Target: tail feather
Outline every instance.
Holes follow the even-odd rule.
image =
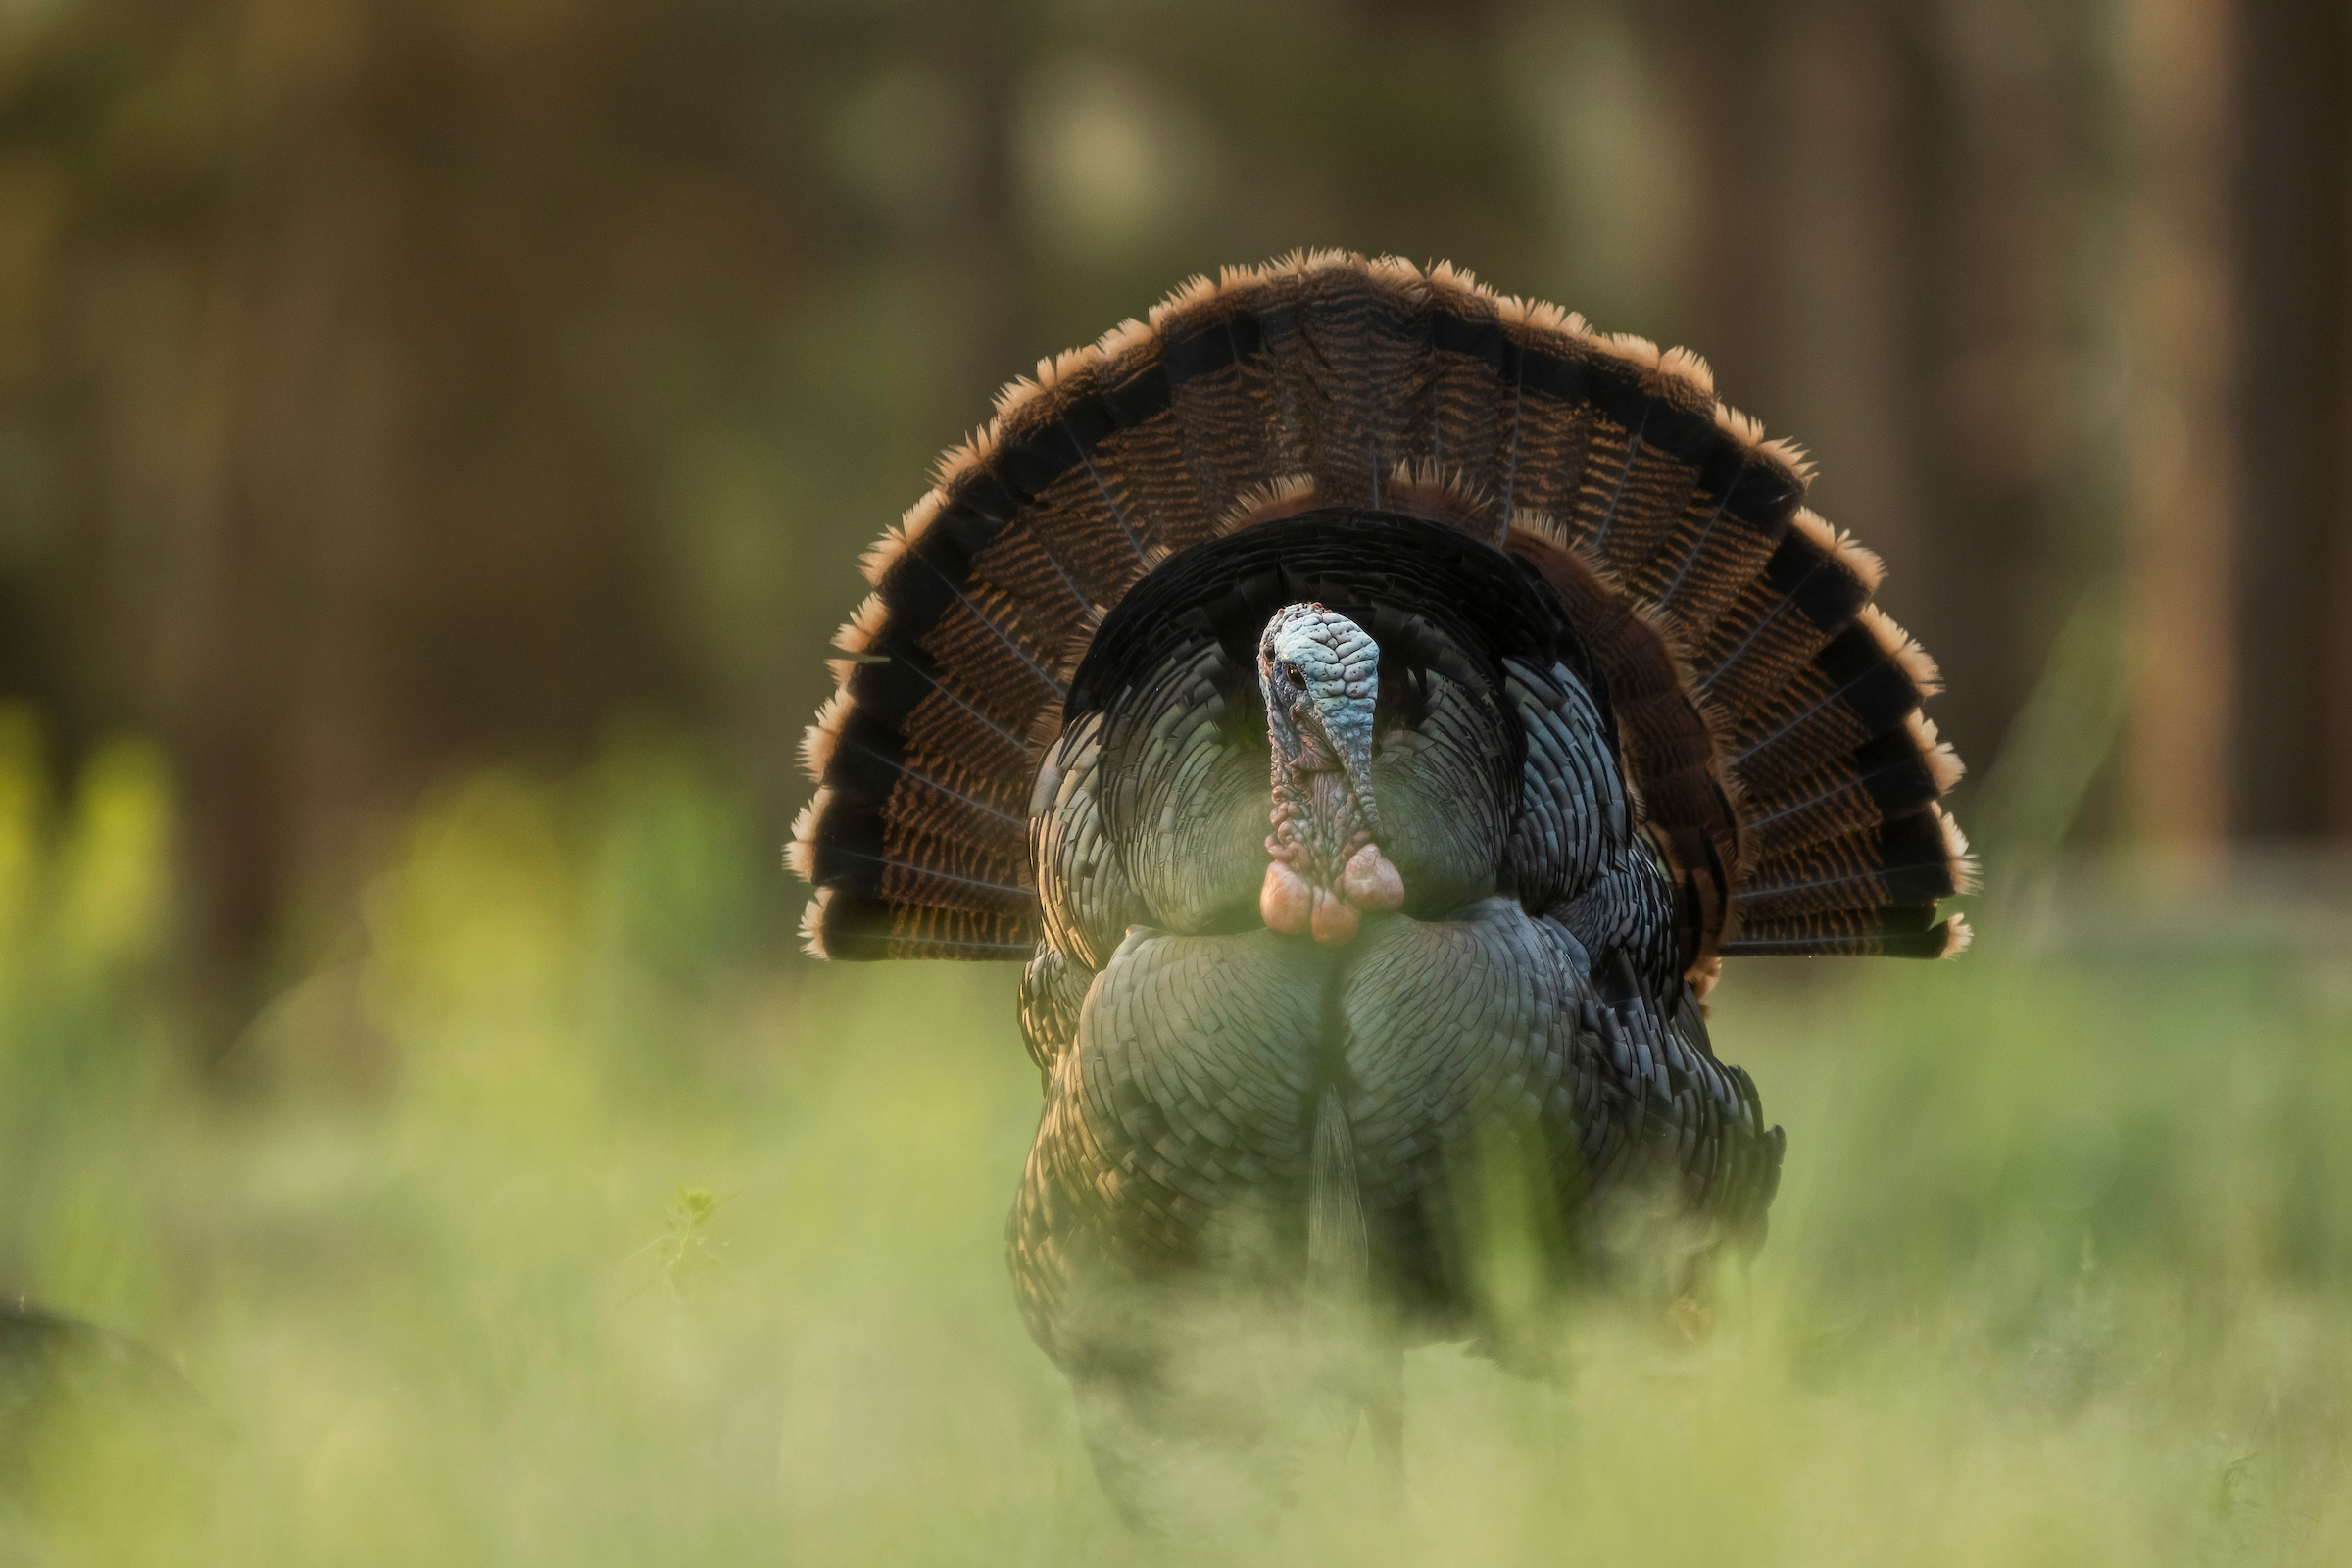
[[[1431,416],[1430,437],[1425,456],[1431,480],[1453,476],[1464,491],[1484,497],[1488,509],[1478,520],[1497,541],[1509,509],[1499,503],[1509,482],[1506,454],[1515,455],[1514,435],[1523,405],[1523,378],[1516,364],[1505,369],[1507,339],[1497,323],[1498,304],[1453,270],[1442,267],[1432,275],[1432,290],[1446,307],[1434,322],[1426,372]]]
[[[1866,608],[1872,585],[1802,522],[1790,529],[1736,600],[1717,614],[1694,659],[1699,690],[1727,712],[1753,715],[1771,701],[1781,682],[1811,660]],[[1735,722],[1735,732],[1743,734],[1749,726]]]
[[[1171,397],[1183,432],[1182,447],[1191,479],[1214,534],[1245,496],[1276,475],[1300,471],[1306,459],[1282,422],[1271,368],[1261,360],[1236,362],[1179,383]]]
[[[1874,956],[1930,958],[1955,957],[1969,948],[1973,935],[1964,917],[1953,916],[1914,933],[1894,929],[1907,922],[1891,917],[1884,921],[1817,921],[1766,924],[1757,930],[1744,929],[1724,947],[1728,956]]]
[[[1134,565],[1120,572],[1126,588],[1173,553],[1213,537],[1216,514],[1200,494],[1187,463],[1181,429],[1170,411],[1164,368],[1154,364],[1119,391],[1140,401],[1148,399],[1157,411],[1152,418],[1121,427],[1084,457],[1123,543],[1132,551]]]
[[[1779,922],[1799,919],[1823,921],[1848,920],[1854,935],[1882,934],[1873,917],[1907,910],[1924,910],[1928,916],[1914,930],[1931,923],[1938,900],[1976,889],[1976,869],[1964,836],[1937,807],[1931,805],[1865,829],[1782,852],[1756,865],[1742,889],[1740,936],[1756,937]]]
[[[1677,520],[1681,517],[1699,487],[1695,468],[1639,438],[1605,509],[1595,525],[1594,548],[1620,576],[1631,578],[1659,554]]]
[[[1786,674],[1776,690],[1755,700],[1736,735],[1729,760],[1751,789],[1768,792],[1786,787],[1830,761],[1849,758],[1873,739],[1903,732],[1906,717],[1917,710],[1925,693],[1899,660],[1889,657],[1863,623],[1856,621],[1822,645],[1807,662]]]
[[[1932,661],[1868,604],[1883,572],[1876,558],[1800,506],[1808,471],[1801,454],[1719,401],[1705,364],[1687,352],[1598,333],[1557,307],[1495,296],[1459,270],[1317,252],[1189,283],[1152,312],[1006,388],[987,428],[942,460],[934,489],[867,556],[873,596],[841,634],[840,691],[812,728],[806,756],[822,788],[797,827],[791,860],[822,890],[808,921],[812,948],[837,956],[1019,956],[1041,931],[1020,830],[1032,773],[1059,727],[1063,692],[1107,612],[1167,557],[1221,533],[1319,506],[1402,510],[1509,548],[1553,582],[1607,676],[1627,761],[1653,834],[1686,893],[1685,959],[1699,973],[1722,952],[1914,951],[1924,945],[1916,911],[1968,885],[1965,854],[1919,855],[1920,820],[1959,768],[1917,710],[1936,685]]]
[[[1691,499],[1666,527],[1656,555],[1630,573],[1628,588],[1685,630],[1685,638],[1695,648],[1703,629],[1724,618],[1732,605],[1768,564],[1782,540],[1782,531],[1754,518],[1770,518],[1779,509],[1781,485],[1793,483],[1755,452],[1727,448],[1706,454],[1697,465],[1698,477]]]
[[[1295,299],[1286,330],[1274,334],[1272,358],[1285,410],[1298,423],[1300,441],[1327,505],[1370,507],[1380,479],[1374,466],[1384,443],[1387,388],[1375,381],[1370,296],[1375,284],[1370,275],[1298,267],[1294,270]]]
[[[1040,554],[1052,560],[1083,605],[1079,615],[1090,623],[1082,630],[1073,623],[1064,640],[1084,642],[1105,608],[1113,604],[1147,571],[1154,556],[1127,519],[1127,508],[1102,475],[1101,462],[1083,462],[1037,493],[1021,528],[1003,530],[1006,542],[1033,537]]]
[[[1788,852],[1867,830],[1934,803],[1959,775],[1958,761],[1934,737],[1933,728],[1922,720],[1902,731],[1881,735],[1857,747],[1847,756],[1777,791],[1750,793],[1749,831],[1768,835],[1777,851]]]

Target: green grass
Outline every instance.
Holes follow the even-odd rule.
[[[766,839],[705,767],[645,743],[560,786],[493,774],[447,793],[421,814],[343,958],[296,988],[241,1047],[228,1095],[192,1086],[169,1003],[169,798],[145,752],[106,753],[69,803],[41,799],[23,732],[0,731],[0,1286],[126,1330],[180,1367],[199,1404],[98,1404],[32,1440],[0,1511],[0,1564],[1105,1563],[1139,1558],[1093,1485],[1058,1379],[1019,1330],[1000,1262],[1001,1226],[1037,1106],[1004,967],[819,968],[782,960],[758,916]],[[1575,1380],[1559,1393],[1514,1382],[1441,1347],[1410,1365],[1409,1503],[1399,1517],[1361,1451],[1323,1464],[1267,1561],[1873,1564],[2352,1561],[2352,957],[2216,937],[2040,956],[1996,948],[1957,964],[1738,967],[1717,999],[1718,1047],[1751,1068],[1789,1138],[1788,1175],[1763,1261],[1700,1351],[1596,1313],[1575,1331]]]

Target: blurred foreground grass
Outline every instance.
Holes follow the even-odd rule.
[[[420,814],[343,961],[304,981],[254,1028],[222,1096],[186,1079],[164,985],[169,792],[137,747],[103,753],[67,803],[43,798],[25,725],[0,715],[0,1287],[137,1335],[183,1371],[198,1402],[100,1405],[0,1441],[0,1564],[1102,1563],[1136,1556],[1088,1474],[1059,1381],[1020,1333],[999,1261],[1001,1223],[1036,1111],[1005,967],[816,968],[783,961],[756,914],[773,854],[711,770],[656,744],[622,744],[590,775],[557,786],[495,774],[448,792]],[[1994,948],[1958,964],[1741,968],[1718,995],[1717,1043],[1755,1073],[1791,1148],[1771,1247],[1700,1353],[1601,1319],[1581,1329],[1576,1384],[1555,1396],[1436,1348],[1411,1365],[1410,1521],[1385,1507],[1361,1451],[1328,1467],[1266,1558],[1291,1562],[2332,1563],[2352,1552],[2352,951],[2245,938],[2213,911],[2155,945],[2122,938],[2054,955]]]

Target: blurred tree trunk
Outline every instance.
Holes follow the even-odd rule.
[[[2129,737],[2125,782],[2129,818],[2139,840],[2189,863],[2212,862],[2229,828],[2235,654],[2230,582],[2241,503],[2239,430],[2231,410],[2240,348],[2230,299],[2231,226],[2228,185],[2232,130],[2235,35],[2231,0],[2135,0],[2127,13],[2136,189],[2132,226],[2132,453],[2131,548],[2136,626],[2143,654]]]
[[[2107,544],[2098,497],[2107,480],[2085,411],[2084,384],[2094,376],[2103,302],[2076,288],[2105,177],[2093,127],[2106,99],[2082,8],[2023,4],[1900,7],[1893,14],[1895,143],[1906,170],[1902,214],[1909,350],[1901,401],[1910,424],[1921,531],[1912,587],[1893,586],[1887,599],[1950,673],[1951,689],[1930,711],[1977,770],[1996,762],[2010,724],[2040,676],[2060,624],[2084,590]]]
[[[2243,511],[2235,560],[2235,828],[2250,839],[2283,839],[2352,832],[2352,488],[2345,472],[2352,446],[2352,12],[2343,0],[2243,0],[2237,93],[2240,125],[2235,168],[2234,302],[2243,336],[2234,418],[2243,456]]]
[[[71,738],[129,724],[161,732],[182,792],[188,911],[206,1049],[223,1050],[289,964],[300,970],[349,924],[349,895],[429,781],[455,765],[569,765],[590,752],[612,713],[635,705],[692,718],[706,696],[681,653],[682,616],[658,517],[676,433],[744,363],[744,336],[788,290],[801,148],[783,129],[753,134],[747,105],[773,117],[775,35],[712,13],[648,13],[590,0],[428,13],[385,0],[212,0],[199,6],[98,0],[55,15],[0,118],[0,169],[53,168],[68,193],[36,343],[0,415],[49,462],[53,509],[49,624],[72,681],[48,694]]]
[[[635,40],[611,18],[560,4],[522,18],[433,26],[372,0],[304,6],[246,0],[221,14],[231,229],[201,261],[205,291],[155,702],[182,776],[206,1043],[222,1050],[282,975],[270,960],[312,963],[344,896],[434,773],[458,760],[580,758],[614,706],[685,699],[663,622],[659,564],[631,524],[653,485],[623,444],[600,442],[594,415],[569,394],[561,310],[612,245],[607,214],[572,203],[565,137],[594,144],[595,82]]]
[[[1985,767],[2039,672],[2060,621],[2092,576],[2106,519],[2096,502],[2111,461],[2082,413],[2106,304],[2077,285],[2106,179],[2096,125],[2107,101],[2088,17],[2073,7],[1929,7],[1896,0],[1812,0],[1762,6],[1740,0],[1673,0],[1637,8],[1651,53],[1676,80],[1700,152],[1699,216],[1685,265],[1694,297],[1694,343],[1716,362],[1726,398],[1805,444],[1823,467],[1812,500],[1834,521],[1886,552],[1896,567],[1882,600],[1944,664],[1952,689],[1930,711],[1973,766]]]

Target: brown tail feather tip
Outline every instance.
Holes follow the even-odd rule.
[[[1947,792],[1966,774],[1965,763],[1949,744],[1941,741],[1935,722],[1918,710],[1913,710],[1904,720],[1911,739],[1928,770],[1938,796]]]
[[[1679,346],[1666,350],[1660,361],[1660,369],[1667,374],[1688,383],[1711,400],[1715,396],[1712,368],[1703,357],[1686,347]]]
[[[909,548],[919,541],[934,523],[944,508],[944,488],[947,481],[943,479],[940,485],[929,490],[903,514],[898,523],[890,526],[860,556],[860,570],[870,587],[878,589],[892,564]]]
[[[1954,891],[1952,896],[1965,896],[1977,892],[1981,885],[1980,867],[1964,834],[1954,818],[1939,806],[1932,807],[1941,829]]]
[[[815,719],[805,729],[800,748],[800,760],[808,778],[821,780],[855,706],[847,688],[838,688],[820,707]]]
[[[1956,957],[1968,950],[1973,941],[1973,930],[1964,916],[1956,914],[1951,916],[1943,923],[1946,933],[1946,945],[1940,956],[1947,958]]]
[[[1877,553],[1858,543],[1850,533],[1838,530],[1809,508],[1799,507],[1791,517],[1792,526],[1803,534],[1823,552],[1848,570],[1863,584],[1866,594],[1874,594],[1884,582],[1886,571],[1883,560]]]
[[[829,956],[823,941],[822,929],[826,908],[833,896],[832,890],[819,887],[806,906],[799,930],[803,940],[803,951],[812,957],[823,959]]]
[[[1741,447],[1753,450],[1760,449],[1764,441],[1764,427],[1760,419],[1719,401],[1714,416],[1716,425]]]
[[[1865,604],[1856,616],[1886,656],[1899,666],[1922,697],[1933,697],[1943,689],[1939,670],[1934,659],[1889,616],[1874,604]]]
[[[1427,274],[1433,284],[1469,293],[1478,293],[1483,289],[1470,270],[1448,260],[1439,260],[1432,265]]]
[[[1707,408],[1716,401],[1711,368],[1703,358],[1684,346],[1661,348],[1656,342],[1638,334],[1597,332],[1582,315],[1547,302],[1510,297],[1502,302],[1502,318],[1508,323],[1576,337],[1644,372],[1651,391],[1695,408]],[[1761,438],[1761,424],[1751,420],[1755,438]],[[1795,447],[1787,450],[1802,459]]]
[[[1499,507],[1494,497],[1457,467],[1426,459],[1409,459],[1394,465],[1388,478],[1387,505],[1391,510],[1448,525],[1475,536],[1493,535]]]
[[[1800,489],[1808,486],[1817,468],[1806,448],[1790,438],[1782,437],[1754,442],[1755,451],[1785,467],[1793,475]],[[1763,428],[1760,420],[1749,421],[1760,437]]]
[[[1638,334],[1626,333],[1599,334],[1598,342],[1614,355],[1645,370],[1657,373],[1665,352],[1653,341]],[[1563,311],[1559,313],[1563,318],[1570,314]],[[1538,318],[1535,324],[1543,324]]]
[[[999,416],[1008,407],[1016,406],[1030,397],[1047,392],[1080,372],[1103,357],[1108,334],[1096,344],[1076,346],[1038,360],[1034,377],[1015,377],[998,389],[992,401],[992,408]]]
[[[1317,505],[1317,486],[1312,474],[1300,472],[1281,475],[1247,486],[1239,492],[1218,520],[1215,531],[1222,536],[1258,523],[1288,517],[1312,509]]]
[[[793,837],[784,850],[786,862],[790,869],[805,882],[814,884],[816,837],[818,825],[831,800],[831,789],[821,786],[797,814],[793,827]]]
[[[865,658],[887,626],[889,613],[886,603],[878,592],[868,594],[834,636],[832,644],[854,659]]]
[[[1002,418],[1001,414],[973,431],[961,442],[943,451],[932,465],[933,490],[945,493],[968,474],[983,466],[994,453]],[[1008,407],[1041,394],[1032,382],[1016,381],[1004,390],[1016,394],[1005,402]],[[907,510],[909,518],[921,511],[930,497],[926,496]]]

